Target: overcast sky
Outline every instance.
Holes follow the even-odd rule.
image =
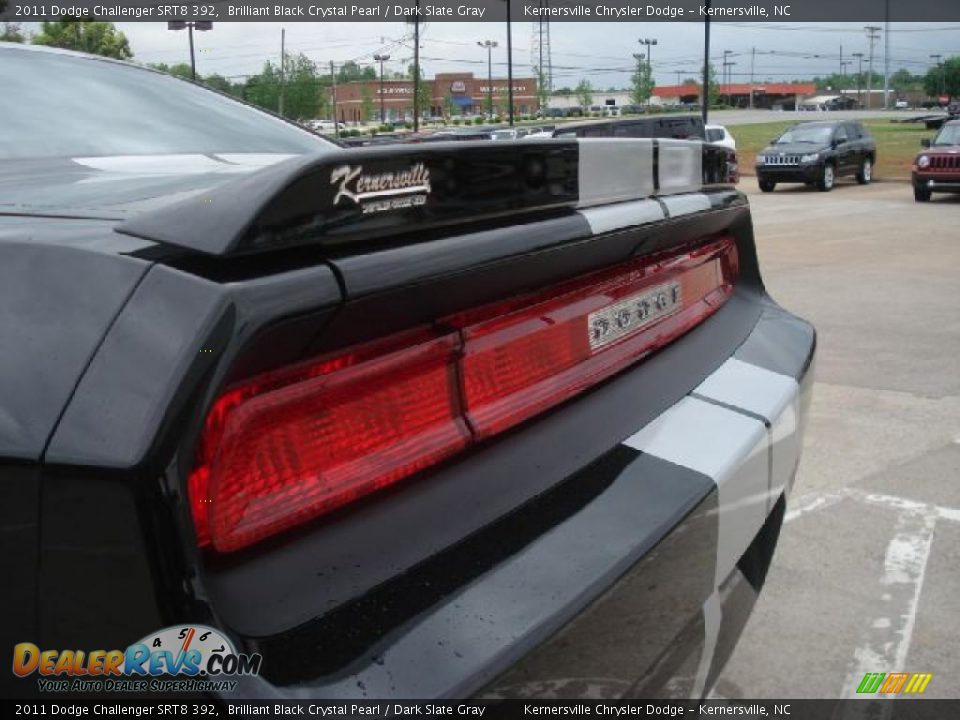
[[[196,33],[198,73],[242,76],[258,72],[264,61],[280,58],[281,27],[286,29],[287,52],[302,52],[320,63],[354,61],[369,64],[377,51],[390,53],[389,70],[402,70],[413,58],[408,26],[401,23],[236,23],[216,23],[212,32]],[[703,27],[700,23],[583,23],[553,22],[551,28],[555,87],[572,86],[585,77],[597,88],[628,86],[634,53],[642,51],[637,38],[657,38],[658,44],[652,49],[656,83],[666,85],[696,74],[702,61]],[[866,71],[869,49],[866,32],[860,24],[757,24],[713,23],[711,56],[720,74],[723,50],[733,51],[731,72],[735,81],[749,81],[752,61],[756,81],[801,79],[840,71],[841,45],[844,60],[853,61],[846,72],[856,72],[856,52],[864,53],[863,66]],[[493,52],[494,75],[506,76],[506,27],[499,23],[441,23],[426,23],[420,40],[425,75],[448,71],[472,71],[479,76],[486,75],[486,51],[477,46],[477,40],[492,39],[500,44]],[[903,67],[922,75],[932,64],[930,54],[960,55],[960,25],[892,23],[890,30],[890,72]],[[117,23],[130,40],[136,59],[142,62],[177,62],[189,60],[186,32],[169,32],[164,23]],[[514,76],[530,75],[533,23],[513,23]],[[875,71],[883,72],[884,40],[882,36],[874,45]]]

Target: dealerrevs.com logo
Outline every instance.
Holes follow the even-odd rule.
[[[237,653],[229,639],[215,629],[199,625],[169,627],[147,636],[123,650],[42,650],[35,644],[27,642],[16,644],[13,655],[13,672],[17,677],[26,678],[36,675],[40,692],[131,692],[148,691],[171,692],[230,692],[238,685],[234,677],[259,674],[262,658],[260,654]]]

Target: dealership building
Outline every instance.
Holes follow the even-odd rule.
[[[491,84],[486,78],[475,78],[472,73],[437,74],[432,80],[423,80],[430,93],[430,110],[425,114],[433,116],[468,115],[486,113],[488,97],[491,92],[495,112],[506,114],[509,102],[508,98],[509,84],[505,78],[494,78]],[[381,97],[387,121],[412,117],[414,104],[414,84],[412,80],[386,80],[381,84],[379,80],[352,82],[338,85],[336,91],[336,117],[343,122],[357,122],[363,119],[365,102],[372,111],[372,120],[380,117]],[[513,78],[514,112],[519,115],[534,114],[538,108],[536,78]]]

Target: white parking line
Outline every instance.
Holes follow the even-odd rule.
[[[935,512],[902,511],[898,519],[893,536],[886,550],[883,575],[881,579],[882,595],[877,615],[869,621],[862,644],[854,650],[854,657],[840,696],[845,698],[856,697],[856,690],[867,672],[898,671],[904,670],[915,623],[917,607],[922,589],[938,516]]]
[[[822,510],[832,506],[845,499],[849,499],[869,504],[883,506],[901,511],[932,513],[941,519],[953,522],[960,522],[960,509],[926,503],[898,496],[880,493],[873,493],[853,488],[845,488],[836,492],[824,493],[811,493],[795,497],[789,500],[788,506],[790,510],[785,514],[784,522],[790,522],[805,514]]]
[[[846,488],[832,493],[813,493],[794,499],[785,518],[787,522],[834,505],[844,499],[888,508],[897,511],[897,521],[885,554],[878,613],[866,620],[862,643],[856,648],[840,697],[847,698],[858,697],[856,691],[865,674],[870,672],[901,671],[905,668],[937,520],[960,522],[960,509],[940,506],[889,494],[870,492],[853,488]]]

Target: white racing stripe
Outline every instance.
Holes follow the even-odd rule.
[[[716,483],[718,500],[717,514],[718,532],[714,592],[703,605],[704,645],[691,697],[695,699],[702,697],[715,652],[723,612],[718,591],[765,522],[773,503],[785,487],[796,468],[800,443],[798,408],[799,386],[795,379],[731,358],[687,396],[625,442],[628,446],[709,476]],[[682,198],[665,198],[676,206]]]
[[[691,397],[686,397],[623,443],[640,451],[709,476],[717,485],[719,518],[715,587],[719,586],[732,570],[763,524],[767,516],[768,470],[768,436],[766,426],[755,418]]]
[[[750,412],[765,418],[770,426],[772,462],[768,503],[768,512],[772,508],[777,499],[783,492],[799,461],[801,449],[800,424],[799,386],[794,378],[747,363],[735,358],[730,358],[698,387],[694,393]]]
[[[628,227],[660,221],[665,218],[663,210],[659,203],[654,200],[641,200],[583,209],[578,212],[589,222],[592,233],[597,234],[608,232]]]
[[[659,139],[659,177],[660,193],[665,194],[692,192],[698,190],[702,187],[703,175],[703,146],[701,142],[685,140]]]
[[[653,168],[653,143],[650,139],[610,138],[578,140],[579,150],[579,203],[581,207],[650,197],[655,191]],[[702,152],[698,145],[697,152]]]
[[[709,197],[701,193],[694,193],[687,195],[665,196],[660,199],[669,213],[671,217],[677,217],[703,211],[710,210],[712,206]]]

